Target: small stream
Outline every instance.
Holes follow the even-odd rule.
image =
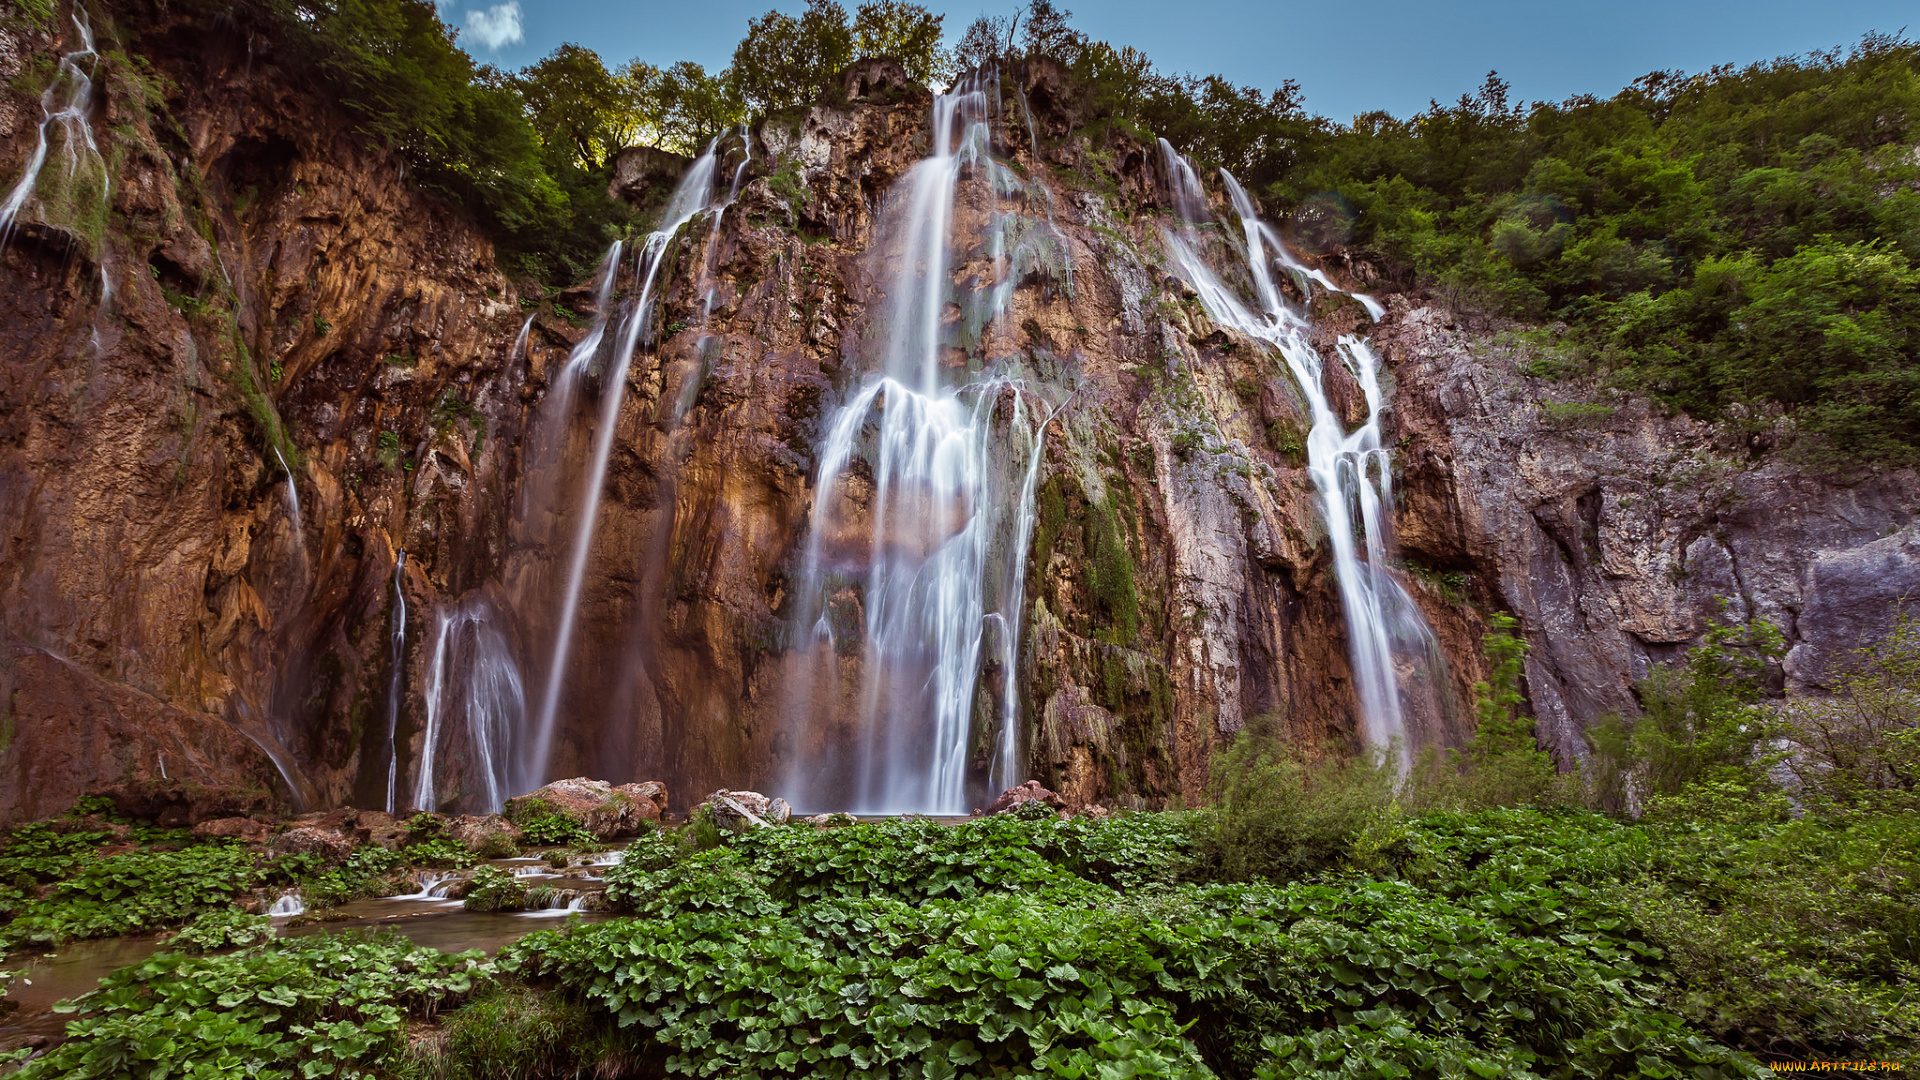
[[[416,890],[396,896],[353,901],[331,909],[339,918],[288,925],[291,919],[274,919],[280,936],[300,936],[368,928],[390,928],[417,944],[453,953],[477,948],[490,954],[534,931],[553,928],[558,920],[573,916],[590,923],[612,917],[611,913],[582,911],[583,894],[600,890],[605,869],[617,860],[618,851],[601,854],[569,874],[552,869],[539,857],[494,860],[489,864],[507,870],[531,887],[552,886],[558,893],[555,906],[522,912],[467,912],[462,900],[445,898],[444,890],[457,876],[444,871],[415,871]],[[71,1016],[51,1012],[52,1005],[95,989],[100,979],[114,970],[141,962],[168,947],[157,935],[74,941],[52,953],[12,959],[21,972],[5,995],[19,1007],[0,1019],[0,1049],[24,1046],[33,1038],[57,1042]]]

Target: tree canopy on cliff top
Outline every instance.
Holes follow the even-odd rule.
[[[613,71],[593,51],[571,43],[517,74],[475,64],[426,0],[255,0],[339,82],[366,130],[403,153],[420,181],[466,201],[495,234],[512,269],[547,280],[580,278],[632,216],[604,195],[610,159],[620,147],[644,142],[687,154],[750,116],[805,106],[831,93],[839,69],[860,56],[897,55],[914,78],[941,84],[961,68],[1045,54],[1066,63],[1096,123],[1143,140],[1160,135],[1202,164],[1226,168],[1285,220],[1295,245],[1318,255],[1341,249],[1375,263],[1401,288],[1429,291],[1456,307],[1549,326],[1572,365],[1701,416],[1744,417],[1758,435],[1783,411],[1820,446],[1853,458],[1910,461],[1920,448],[1920,44],[1873,34],[1854,47],[1699,73],[1654,72],[1608,98],[1586,95],[1556,103],[1515,101],[1496,73],[1475,92],[1404,119],[1373,112],[1343,123],[1307,115],[1296,83],[1262,91],[1213,76],[1168,75],[1137,50],[1088,39],[1054,3],[1037,0],[1005,18],[980,17],[946,50],[942,16],[903,0],[868,0],[851,13],[835,0],[812,0],[799,16],[772,12],[751,21],[728,69],[714,74],[688,61],[662,69],[635,60]]]

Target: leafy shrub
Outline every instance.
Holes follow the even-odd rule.
[[[1858,650],[1839,666],[1831,697],[1799,699],[1784,708],[1785,731],[1797,750],[1784,759],[1800,784],[1795,796],[1817,813],[1832,814],[1859,808],[1913,811],[1920,808],[1920,623],[1903,610],[1889,634],[1871,646]]]
[[[519,910],[525,907],[528,899],[526,888],[512,874],[494,866],[483,866],[474,872],[470,880],[470,887],[464,899],[465,910],[485,912]]]
[[[648,920],[622,920],[533,935],[508,948],[504,962],[575,990],[624,1027],[637,1026],[673,1072],[843,1076],[855,1070],[899,1072],[918,1062],[927,1074],[979,1076],[1037,1067],[1070,1076],[1126,1065],[1140,1077],[1248,1073],[1281,1037],[1331,1027],[1369,1025],[1459,1047],[1485,1060],[1568,1066],[1572,1047],[1597,1057],[1603,1034],[1623,1023],[1679,1033],[1671,1046],[1649,1041],[1639,1048],[1649,1064],[1683,1065],[1698,1076],[1741,1075],[1738,1059],[1635,1002],[1658,986],[1616,921],[1566,941],[1559,925],[1531,934],[1400,882],[1359,882],[1344,886],[1180,886],[1130,897],[1084,882],[1064,892],[995,892],[908,902],[881,894],[813,901],[782,915],[715,907],[697,890],[657,904]],[[1621,1063],[1600,1055],[1600,1072]]]
[[[1464,755],[1451,749],[1424,752],[1409,773],[1406,796],[1410,805],[1423,809],[1478,809],[1520,805],[1542,799],[1556,783],[1552,761],[1536,740],[1534,719],[1523,711],[1525,700],[1519,685],[1528,643],[1515,634],[1519,624],[1512,615],[1493,613],[1482,643],[1492,667],[1489,679],[1473,685],[1478,722],[1472,741]]]
[[[1676,798],[1691,786],[1730,785],[1741,793],[1772,788],[1770,769],[1776,758],[1761,753],[1779,733],[1780,726],[1772,710],[1756,704],[1764,697],[1770,670],[1785,650],[1779,630],[1764,622],[1710,629],[1682,663],[1657,667],[1635,687],[1643,712],[1630,722],[1618,717],[1605,720],[1588,733],[1595,752],[1588,776],[1597,805],[1616,810],[1661,809],[1659,800]],[[1687,807],[1669,804],[1667,813],[1685,816]]]
[[[421,1080],[528,1080],[535,1077],[631,1075],[634,1070],[624,1068],[623,1043],[607,1019],[562,995],[504,986],[482,992],[445,1018],[438,1038],[410,1043],[397,1071],[401,1076]]]
[[[524,818],[519,824],[522,831],[521,845],[528,847],[571,846],[597,843],[597,838],[579,822],[558,812]]]
[[[407,856],[373,845],[364,845],[353,850],[344,865],[293,879],[299,884],[304,901],[313,909],[328,907],[356,899],[383,894],[387,875],[407,864]]]
[[[209,952],[227,948],[256,945],[273,939],[272,919],[267,916],[249,914],[234,908],[219,908],[204,912],[171,939],[174,945],[192,952]]]
[[[1264,715],[1251,720],[1215,764],[1214,810],[1194,817],[1195,842],[1212,875],[1225,880],[1287,880],[1322,870],[1361,852],[1389,844],[1390,810],[1395,777],[1379,752],[1350,762],[1329,758],[1316,762],[1300,761],[1280,739],[1278,717]]]

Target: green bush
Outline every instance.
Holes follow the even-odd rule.
[[[315,870],[316,863],[303,859],[286,875],[299,885],[304,901],[315,910],[366,897],[384,894],[387,875],[407,864],[407,856],[373,845],[364,845],[353,850],[342,866]],[[274,860],[276,865],[301,857],[295,856]]]
[[[408,1080],[529,1080],[533,1078],[632,1075],[621,1040],[606,1017],[560,994],[536,992],[523,987],[498,987],[482,992],[444,1019],[438,1038],[412,1041],[396,1072]]]
[[[207,910],[229,906],[237,895],[260,880],[251,852],[240,846],[208,845],[175,852],[146,850],[89,859],[76,865],[71,875],[56,882],[38,899],[20,902],[13,920],[0,931],[0,941],[9,949],[23,944],[52,945],[75,939],[131,934],[180,924]]]
[[[1489,618],[1489,629],[1482,642],[1492,668],[1489,679],[1473,685],[1478,725],[1465,754],[1449,749],[1424,751],[1410,770],[1405,798],[1410,806],[1421,809],[1467,810],[1522,805],[1558,794],[1553,762],[1536,740],[1534,719],[1525,712],[1520,680],[1528,644],[1514,632],[1520,627],[1515,617],[1495,612]]]
[[[518,824],[522,831],[521,845],[525,847],[535,847],[591,845],[598,842],[596,837],[579,822],[558,812],[545,815],[525,817]]]
[[[1391,854],[1395,777],[1383,751],[1374,750],[1355,760],[1332,758],[1304,762],[1281,740],[1279,718],[1265,714],[1251,719],[1215,765],[1213,810],[1193,819],[1199,858],[1220,880],[1289,880],[1324,870],[1344,860],[1374,853]]]

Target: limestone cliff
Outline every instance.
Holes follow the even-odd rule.
[[[409,804],[449,682],[474,678],[446,659],[443,619],[484,606],[527,698],[543,684],[568,517],[593,423],[590,409],[544,444],[533,437],[557,367],[587,332],[593,289],[524,304],[474,225],[355,134],[348,116],[284,76],[269,40],[153,15],[140,27],[103,27],[94,119],[110,184],[105,222],[50,199],[31,201],[0,257],[0,818],[55,813],[88,789],[148,777],[265,785],[310,804]],[[1005,315],[976,329],[955,312],[952,366],[1012,357],[1060,409],[1045,433],[1017,675],[1028,771],[1077,802],[1142,805],[1203,798],[1213,751],[1253,714],[1276,711],[1308,745],[1343,745],[1357,727],[1342,614],[1300,444],[1303,409],[1283,367],[1257,343],[1214,328],[1161,256],[1168,186],[1153,155],[1111,127],[1089,136],[1061,71],[1038,65],[1005,73],[994,151],[1024,178],[1016,210],[1059,235],[1058,256],[1023,268]],[[790,577],[808,524],[822,422],[849,387],[885,281],[875,222],[891,187],[928,149],[925,91],[851,78],[847,102],[759,126],[734,207],[683,232],[657,317],[658,344],[634,357],[619,415],[549,772],[664,781],[682,800],[716,788],[773,785],[808,738],[784,710],[797,665]],[[1462,741],[1487,611],[1513,610],[1534,644],[1525,686],[1555,753],[1577,758],[1583,724],[1632,705],[1632,680],[1700,635],[1716,613],[1774,620],[1794,644],[1784,682],[1813,685],[1836,652],[1875,630],[1920,572],[1909,524],[1920,484],[1910,472],[1822,477],[1708,426],[1627,401],[1607,409],[1552,408],[1575,388],[1526,377],[1517,347],[1409,294],[1374,328],[1353,304],[1320,303],[1322,332],[1367,332],[1390,364],[1403,576],[1445,654],[1413,726],[1420,742]],[[0,34],[0,167],[9,184],[23,170],[40,109],[14,78],[70,38],[10,23]],[[466,808],[478,798],[472,735],[444,729],[433,744],[436,804]],[[644,201],[662,180],[657,155],[620,171],[622,195]],[[838,694],[854,692],[857,657],[841,656]],[[1367,267],[1328,264],[1329,273],[1364,286]],[[991,272],[976,249],[956,277]],[[858,475],[840,494],[859,512]]]

